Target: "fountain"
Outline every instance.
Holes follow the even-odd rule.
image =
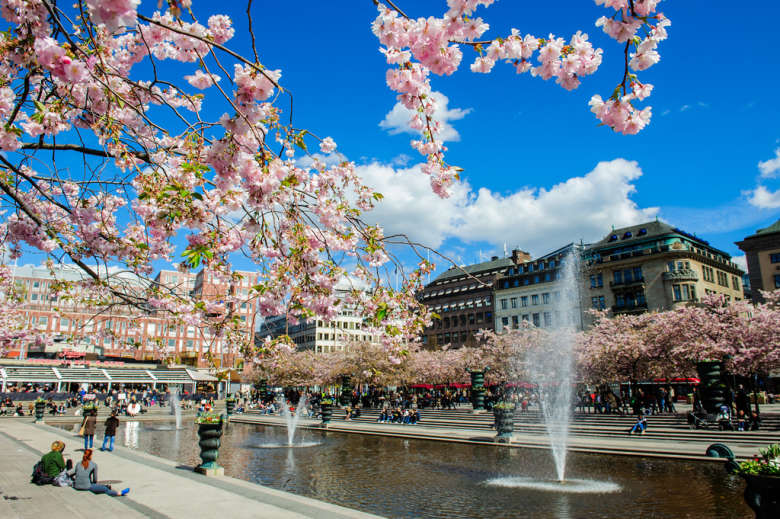
[[[488,485],[572,493],[607,493],[620,491],[620,486],[614,483],[580,479],[566,479],[566,462],[570,420],[573,407],[572,388],[574,369],[574,353],[573,348],[580,318],[579,269],[579,250],[575,245],[561,264],[558,282],[559,294],[554,297],[555,321],[556,330],[545,336],[542,343],[528,352],[525,364],[531,382],[537,385],[542,415],[555,466],[556,480],[543,480],[521,477],[511,477],[497,478],[487,481]]]
[[[544,347],[534,349],[529,356],[528,361],[531,381],[538,386],[541,409],[555,464],[556,475],[559,482],[565,481],[565,474],[568,437],[572,405],[573,344],[579,318],[579,279],[578,275],[579,263],[576,247],[565,259],[561,267],[559,281],[560,292],[554,303],[558,329],[551,336],[553,340]]]
[[[171,394],[170,404],[171,408],[171,412],[175,417],[176,425],[176,429],[181,429],[181,409],[179,393],[178,388],[174,388]]]
[[[285,419],[287,428],[288,446],[294,446],[294,441],[295,431],[306,406],[306,399],[303,395],[300,398],[294,414],[291,412],[285,398],[282,395],[281,400],[282,414]]]

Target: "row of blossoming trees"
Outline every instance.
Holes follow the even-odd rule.
[[[380,355],[376,345],[353,343],[343,352],[316,354],[310,351],[297,351],[291,347],[278,347],[257,360],[257,376],[273,384],[307,386],[337,383],[346,375],[356,382],[374,386],[459,383],[468,381],[467,369],[492,368],[487,374],[488,384],[533,380],[530,363],[546,357],[554,357],[556,362],[573,362],[576,380],[593,384],[634,380],[695,376],[695,363],[704,360],[727,360],[727,368],[733,373],[742,375],[765,374],[780,367],[780,291],[766,292],[766,302],[754,305],[746,301],[728,302],[721,296],[705,296],[699,305],[684,306],[670,311],[612,316],[605,312],[597,312],[595,326],[584,332],[539,329],[527,324],[520,329],[497,333],[490,331],[481,333],[479,346],[455,349],[415,350],[397,364]],[[560,358],[563,341],[570,341],[573,359]]]
[[[383,281],[390,256],[382,229],[361,219],[382,197],[366,185],[324,130],[305,128],[293,114],[293,92],[282,83],[280,64],[265,62],[255,32],[272,22],[249,0],[239,28],[225,15],[203,12],[212,4],[181,0],[144,2],[145,14],[139,10],[140,0],[3,0],[0,12],[6,22],[0,35],[0,247],[16,258],[28,250],[46,256],[46,265],[66,264],[82,270],[83,281],[57,280],[52,296],[82,300],[100,315],[119,305],[128,312],[153,313],[209,331],[208,336],[252,357],[254,340],[233,310],[248,301],[257,302],[259,316],[286,315],[292,320],[317,315],[330,320],[340,298],[333,287],[347,275],[362,284],[347,297],[383,342],[383,356],[397,363],[405,344],[414,339],[430,316],[413,296],[431,264],[421,259],[416,270],[404,273],[403,287],[396,291]],[[512,33],[485,37],[490,27],[478,14],[494,0],[449,0],[441,16],[408,16],[398,2],[374,0],[379,13],[371,26],[388,64],[387,85],[413,114],[409,124],[421,134],[411,145],[423,155],[423,171],[430,175],[432,188],[443,197],[461,169],[446,163],[430,77],[451,75],[460,67],[465,51],[473,55],[471,71],[488,74],[498,60],[570,90],[599,68],[603,54],[581,31],[568,38]],[[599,120],[618,133],[634,134],[650,121],[650,106],[638,107],[654,88],[636,75],[659,61],[658,46],[667,36],[668,19],[656,10],[659,0],[595,0],[596,26],[619,44],[623,62],[616,88],[605,99],[593,94],[589,106]],[[205,302],[155,282],[154,269],[173,262],[191,269],[203,268],[224,284],[224,292]],[[245,295],[234,289],[239,277],[231,265],[236,258],[251,262],[260,279]],[[131,288],[122,282],[129,274],[138,278]]]

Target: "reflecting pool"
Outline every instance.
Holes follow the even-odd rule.
[[[227,424],[218,461],[228,475],[279,489],[392,518],[616,518],[744,518],[753,516],[741,498],[744,486],[741,478],[727,475],[719,463],[699,463],[631,457],[570,453],[567,463],[568,490],[559,491],[552,459],[547,450],[525,449],[302,430],[295,435],[302,448],[284,448],[288,434],[283,427],[235,424]],[[185,424],[183,429],[161,430],[160,424],[124,422],[117,433],[117,443],[192,466],[199,464],[196,428]]]

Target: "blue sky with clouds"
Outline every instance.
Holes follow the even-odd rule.
[[[371,0],[340,2],[272,2],[254,0],[252,10],[261,63],[282,72],[281,83],[293,92],[296,125],[336,139],[341,153],[357,163],[365,180],[387,196],[384,203],[368,216],[393,232],[403,232],[465,264],[516,246],[540,255],[572,241],[600,239],[611,228],[659,217],[703,237],[731,254],[741,254],[733,242],[780,218],[780,105],[777,100],[780,60],[775,43],[780,3],[765,1],[753,3],[749,10],[732,2],[705,0],[664,0],[659,7],[672,22],[668,39],[660,44],[661,62],[639,76],[654,85],[652,124],[637,136],[619,136],[598,124],[586,105],[593,94],[608,96],[622,76],[622,47],[595,27],[595,19],[610,12],[587,0],[556,2],[501,0],[478,13],[492,26],[485,37],[505,36],[513,27],[542,37],[551,32],[566,38],[581,29],[605,52],[601,69],[573,92],[526,74],[518,77],[511,66],[499,63],[490,75],[472,74],[468,66],[476,55],[465,48],[462,68],[451,77],[433,77],[432,84],[441,102],[450,162],[465,169],[449,200],[434,197],[416,166],[422,158],[409,145],[411,135],[384,79],[387,66],[369,26],[377,13]],[[238,34],[228,45],[245,55],[251,55],[244,2],[214,2],[193,1],[195,12],[204,22],[211,13],[231,14]],[[412,16],[440,15],[447,9],[444,0],[401,1],[397,3]],[[150,12],[157,0],[142,0],[141,12]]]
[[[501,0],[479,13],[492,26],[486,37],[506,35],[512,27],[537,35],[556,34],[567,38],[580,28],[606,53],[601,69],[572,92],[528,75],[517,76],[510,66],[498,64],[491,75],[472,74],[467,68],[475,54],[465,48],[462,69],[450,77],[433,77],[432,85],[446,103],[449,161],[465,170],[452,198],[441,202],[426,192],[425,182],[414,167],[421,157],[412,150],[392,93],[384,83],[386,66],[369,26],[376,13],[371,1],[354,1],[342,9],[326,3],[254,2],[260,59],[270,68],[282,68],[282,82],[294,92],[297,124],[334,137],[342,153],[359,164],[367,180],[389,197],[373,216],[394,231],[404,231],[466,263],[502,250],[504,241],[540,254],[573,240],[596,240],[615,227],[657,216],[701,236],[730,253],[741,254],[733,242],[780,217],[779,159],[765,167],[763,178],[758,165],[776,158],[780,144],[780,106],[777,99],[780,59],[773,43],[780,4],[760,1],[749,10],[735,8],[735,3],[697,0],[666,0],[659,7],[671,20],[670,37],[660,45],[661,62],[639,76],[656,87],[649,101],[654,113],[651,125],[637,136],[619,136],[598,124],[586,105],[592,94],[609,95],[622,74],[621,48],[593,25],[605,10],[586,0],[554,3]],[[446,8],[444,1],[399,3],[411,16],[440,15]],[[233,13],[239,30],[246,26],[238,5]],[[766,188],[756,198],[753,193],[759,185]],[[248,43],[244,38],[233,41],[234,46]]]

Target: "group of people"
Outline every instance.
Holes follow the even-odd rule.
[[[392,408],[384,407],[380,413],[377,422],[380,423],[397,423],[407,425],[416,425],[420,420],[420,414],[419,409],[415,408],[409,409],[403,409],[399,407]]]
[[[94,438],[97,426],[97,410],[93,408],[85,410],[79,433],[83,436],[84,442],[84,449],[92,449]],[[118,410],[114,409],[106,420],[103,442],[100,451],[113,451],[115,440],[116,432],[119,425]]]
[[[39,485],[50,484],[57,486],[70,486],[79,491],[89,491],[96,494],[106,494],[113,497],[124,496],[129,493],[130,488],[126,488],[118,492],[112,489],[110,485],[102,484],[98,479],[98,466],[93,460],[93,449],[85,448],[80,462],[74,465],[71,459],[65,460],[63,453],[65,446],[64,442],[58,440],[52,443],[50,452],[44,455],[40,461],[33,469],[32,482]]]

